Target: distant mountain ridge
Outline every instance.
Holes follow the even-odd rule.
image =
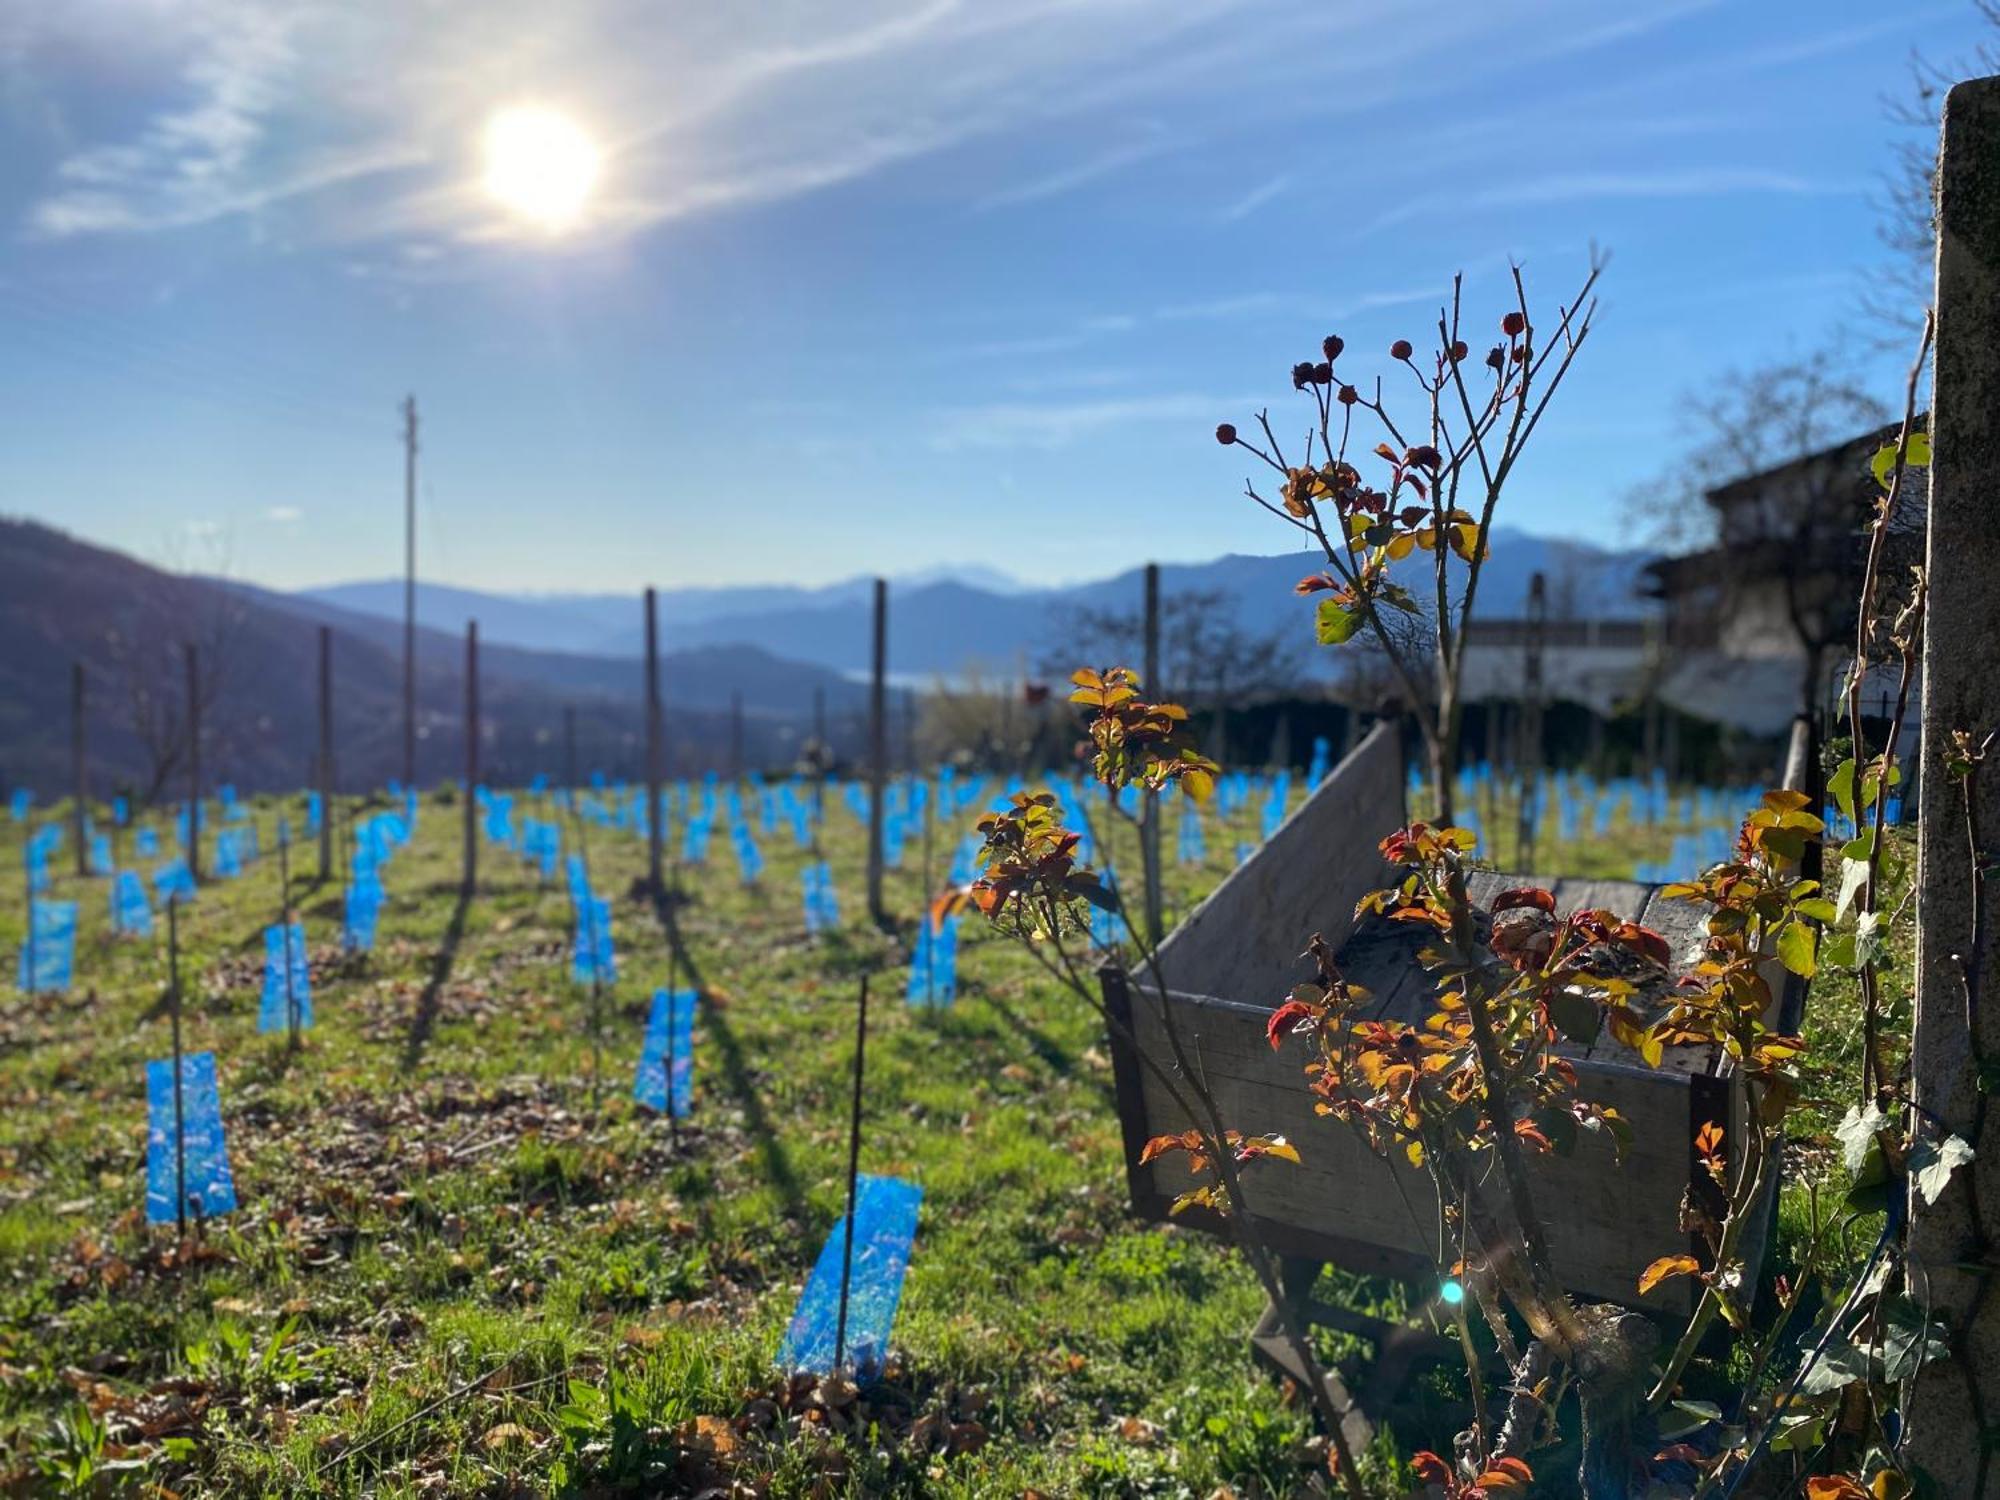
[[[961,675],[976,667],[1006,673],[1060,648],[1061,620],[1069,610],[1131,611],[1141,602],[1143,568],[1059,588],[1028,588],[973,567],[891,581],[888,657],[900,678]],[[677,648],[744,645],[852,675],[867,669],[870,643],[868,580],[852,580],[816,588],[780,584],[660,590],[662,637]],[[419,582],[418,613],[420,622],[454,630],[476,615],[484,637],[536,650],[582,650],[607,657],[636,657],[644,647],[638,595],[509,595]],[[1492,620],[1523,614],[1530,575],[1545,574],[1552,618],[1633,619],[1645,612],[1637,577],[1651,553],[1615,551],[1499,528],[1481,586],[1481,615]],[[1310,605],[1294,596],[1292,584],[1325,562],[1315,551],[1270,556],[1226,555],[1205,563],[1161,565],[1165,593],[1219,591],[1236,602],[1239,625],[1260,632],[1310,632]],[[401,580],[378,580],[305,590],[292,596],[400,621],[404,605]],[[1421,558],[1400,566],[1416,584]]]
[[[186,698],[183,645],[196,644],[202,661],[204,782],[232,781],[247,790],[305,785],[317,749],[317,626],[331,627],[336,765],[347,789],[374,787],[401,773],[401,622],[245,585],[172,574],[40,524],[0,518],[0,783],[29,786],[49,801],[68,791],[71,666],[84,668],[87,736],[94,791],[183,796],[182,767],[161,771],[159,746],[185,743],[176,728]],[[643,765],[643,677],[635,660],[528,650],[481,639],[481,738],[482,775],[510,785],[563,769],[563,711],[576,712],[579,770],[638,775]],[[664,651],[661,666],[668,766],[682,770],[727,762],[733,696],[743,699],[746,760],[754,767],[790,763],[812,719],[814,694],[824,695],[837,751],[856,753],[864,691],[829,668],[779,660],[755,646],[702,644]],[[417,641],[418,777],[427,783],[462,773],[465,737],[462,635],[422,628]]]

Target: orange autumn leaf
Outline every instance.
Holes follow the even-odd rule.
[[[1647,1267],[1638,1280],[1637,1289],[1641,1295],[1648,1293],[1665,1280],[1680,1275],[1699,1274],[1701,1264],[1694,1256],[1683,1254],[1658,1258]]]

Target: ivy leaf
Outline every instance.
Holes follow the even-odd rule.
[[[1804,1377],[1799,1386],[1799,1394],[1806,1396],[1824,1395],[1869,1377],[1871,1363],[1868,1354],[1843,1337],[1831,1342]]]
[[[1865,856],[1859,859],[1849,857],[1844,859],[1841,882],[1836,905],[1836,919],[1844,918],[1854,899],[1859,893],[1867,877],[1868,867]]]
[[[1882,1306],[1884,1329],[1881,1347],[1884,1381],[1899,1383],[1915,1372],[1923,1363],[1949,1357],[1950,1351],[1944,1328],[1937,1323],[1926,1323],[1918,1306],[1906,1295],[1884,1299]]]
[[[1874,1103],[1850,1106],[1834,1133],[1842,1145],[1844,1162],[1849,1172],[1857,1172],[1862,1168],[1877,1134],[1889,1124],[1887,1115]]]
[[[1975,1149],[1957,1135],[1948,1135],[1940,1142],[1925,1140],[1912,1147],[1907,1160],[1909,1174],[1926,1204],[1933,1204],[1945,1190],[1953,1171],[1974,1159]]]

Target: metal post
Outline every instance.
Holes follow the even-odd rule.
[[[403,404],[405,460],[405,586],[403,684],[403,782],[406,791],[414,787],[416,737],[415,716],[416,586],[416,478],[418,443],[418,416],[414,395],[409,395]]]
[[[187,1228],[187,1202],[185,1165],[182,1026],[182,999],[179,966],[178,931],[179,892],[169,896],[168,909],[169,966],[169,1010],[171,1026],[173,1097],[175,1136],[176,1217],[178,1237],[185,1239]]]
[[[845,1221],[841,1279],[837,1319],[834,1372],[838,1373],[845,1361],[845,1346],[850,1292],[864,1088],[868,977],[864,972],[860,981],[850,1123],[850,1145],[847,1176],[847,1212]]]

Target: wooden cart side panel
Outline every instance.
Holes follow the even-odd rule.
[[[1183,1043],[1233,1130],[1286,1135],[1301,1151],[1301,1164],[1265,1163],[1253,1168],[1245,1185],[1255,1216],[1283,1228],[1286,1243],[1340,1264],[1366,1270],[1369,1261],[1409,1266],[1414,1274],[1457,1257],[1451,1245],[1439,1256],[1436,1197],[1424,1171],[1374,1156],[1351,1129],[1316,1113],[1303,1068],[1308,1056],[1297,1042],[1273,1053],[1264,1034],[1269,1011],[1212,998],[1175,993],[1170,998]],[[1613,1097],[1634,1128],[1634,1146],[1621,1165],[1607,1139],[1588,1133],[1572,1156],[1532,1158],[1534,1188],[1560,1279],[1576,1294],[1664,1311],[1685,1311],[1688,1287],[1672,1282],[1643,1299],[1636,1292],[1637,1275],[1653,1258],[1686,1250],[1678,1208],[1688,1182],[1690,1097],[1685,1077],[1619,1068],[1599,1070],[1580,1062],[1580,1086],[1588,1097]],[[1165,1217],[1168,1203],[1195,1182],[1178,1154],[1134,1170],[1134,1208],[1147,1217]],[[1146,1129],[1154,1135],[1185,1128],[1189,1123],[1149,1072],[1139,1078]],[[1171,1056],[1153,995],[1142,991],[1132,996],[1133,1036],[1140,1047],[1166,1062]]]
[[[1351,930],[1353,908],[1362,896],[1388,882],[1376,845],[1404,822],[1404,765],[1397,726],[1385,720],[1373,729],[1251,859],[1230,873],[1161,945],[1160,965],[1170,984],[1179,991],[1269,996],[1273,1004],[1291,984],[1312,976],[1311,966],[1298,957],[1316,930],[1337,950]]]

